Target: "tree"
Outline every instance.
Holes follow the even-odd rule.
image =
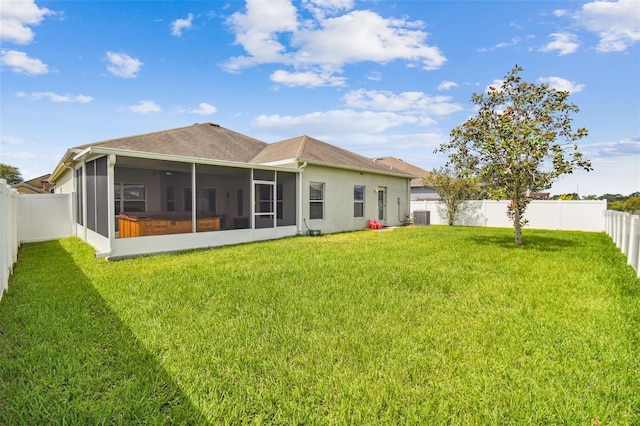
[[[515,244],[522,244],[522,228],[526,223],[524,213],[529,200],[527,196],[528,192],[539,192],[549,188],[558,177],[580,168],[588,171],[592,170],[590,161],[583,159],[576,142],[587,135],[587,130],[582,127],[573,132],[571,114],[580,111],[576,105],[567,101],[570,92],[556,90],[545,84],[537,85],[523,81],[519,75],[522,69],[516,65],[506,76],[500,87],[490,87],[486,94],[473,94],[471,101],[477,106],[477,114],[451,131],[450,140],[439,147],[436,151],[450,154],[446,166],[452,168],[462,175],[478,177],[488,190],[505,190],[511,202],[507,213],[514,225]]]
[[[423,178],[424,185],[435,189],[440,198],[440,202],[446,207],[448,225],[452,227],[457,214],[464,210],[464,202],[475,198],[480,192],[480,188],[476,179],[468,177],[462,177],[455,174],[451,169],[443,168],[437,170],[434,169],[432,173]]]
[[[7,182],[7,184],[14,184],[22,182],[23,180],[21,173],[18,168],[2,163],[0,163],[0,179],[5,179]]]
[[[579,200],[580,198],[578,194],[576,193],[568,193],[566,194],[561,194],[555,195],[550,199],[555,200]]]
[[[626,211],[633,214],[640,214],[640,196],[630,196],[624,203],[623,207],[624,211]]]

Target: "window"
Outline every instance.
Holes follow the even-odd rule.
[[[196,208],[198,212],[216,212],[216,188],[199,187],[201,188],[197,188],[197,206]],[[192,211],[193,207],[192,196],[192,188],[184,188],[184,211]]]
[[[364,218],[364,199],[365,187],[356,185],[354,188],[354,218]]]
[[[256,213],[273,213],[273,185],[267,184],[256,184]]]
[[[309,215],[310,219],[324,219],[324,183],[316,183],[312,182],[310,185],[310,207]]]
[[[115,183],[114,191],[115,199],[115,214],[117,215],[121,212],[146,212],[146,193],[144,184],[119,183]]]
[[[166,211],[171,212],[175,211],[175,205],[176,207],[175,198],[175,188],[172,186],[167,186],[166,189]]]
[[[217,205],[216,188],[200,187],[202,188],[198,188],[198,201],[197,210],[200,212],[217,212]]]

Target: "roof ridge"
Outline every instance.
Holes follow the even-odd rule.
[[[89,143],[77,146],[74,148],[83,148],[93,146],[99,146],[117,141],[136,138],[149,136],[159,134],[168,133],[194,127],[195,126],[199,126],[210,125],[208,126],[223,128],[219,124],[208,122],[203,123],[196,123],[192,124],[169,129],[159,130],[146,132],[127,136],[121,136],[99,141]]]
[[[302,158],[303,155],[309,138],[306,134],[301,137],[301,141],[298,147],[298,149],[296,153],[296,157],[298,158]]]

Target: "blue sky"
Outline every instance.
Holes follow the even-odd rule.
[[[525,69],[520,75],[528,82],[545,83],[572,93],[569,99],[581,108],[572,124],[589,129],[589,136],[579,142],[579,148],[593,164],[594,171],[563,176],[550,190],[554,194],[579,191],[580,195],[612,193],[628,194],[640,190],[640,0],[598,1],[359,1],[352,0],[146,1],[25,1],[0,0],[0,85],[0,161],[18,167],[26,180],[52,171],[66,149],[82,144],[209,121],[270,143],[305,134],[369,157],[394,156],[428,170],[443,165],[447,157],[432,152],[449,137],[450,130],[474,114],[471,96],[500,80],[517,64]]]

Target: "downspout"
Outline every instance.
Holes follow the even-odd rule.
[[[304,161],[302,165],[299,168],[300,172],[298,175],[298,199],[297,208],[298,212],[297,217],[298,215],[297,222],[297,233],[301,236],[303,233],[302,224],[303,220],[302,215],[303,206],[302,195],[303,188],[302,185],[303,183],[302,178],[303,172],[307,165],[307,161]]]

